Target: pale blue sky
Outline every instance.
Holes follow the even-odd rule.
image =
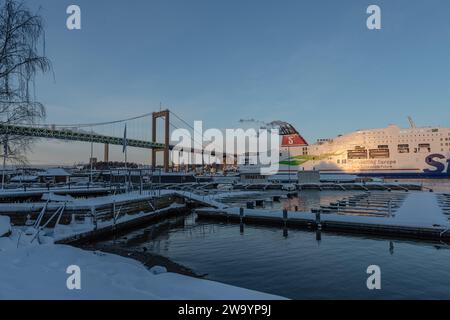
[[[49,123],[72,123],[114,120],[149,112],[159,108],[160,101],[190,122],[202,119],[208,127],[228,128],[238,126],[240,118],[253,118],[266,121],[283,120],[290,122],[310,141],[362,128],[382,127],[394,122],[406,127],[408,114],[413,116],[418,125],[450,125],[450,2],[446,0],[391,0],[387,1],[333,0],[136,0],[125,1],[104,0],[27,0],[29,5],[40,10],[46,21],[46,38],[47,52],[53,63],[55,76],[48,75],[38,81],[37,96],[47,107]],[[38,162],[55,160],[70,163],[87,160],[89,148],[86,144],[40,143],[29,158]],[[82,31],[68,31],[65,26],[66,7],[75,3],[82,8]],[[382,8],[382,31],[369,31],[366,27],[366,8],[372,3]],[[144,161],[145,152],[135,152],[130,155],[132,160]],[[117,160],[121,160],[120,151],[116,150]]]

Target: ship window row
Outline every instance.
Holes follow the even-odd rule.
[[[422,143],[423,144],[419,144],[418,147],[413,149],[415,154],[416,153],[427,152],[431,152],[431,146],[430,144]],[[399,144],[398,147],[398,153],[410,153],[410,148],[409,144]]]
[[[396,140],[380,141],[372,141],[368,140],[367,142],[371,142],[376,143],[374,142],[383,143],[392,143],[396,142],[401,143],[410,143],[415,142],[419,143],[426,142],[433,142],[435,141],[435,139],[422,138],[418,139],[405,139],[401,138]],[[450,141],[450,138],[447,140]],[[440,140],[436,140],[437,141],[439,141]],[[444,141],[443,139],[442,141]]]
[[[355,150],[348,150],[347,153],[347,158],[352,160],[357,159],[382,159],[389,158],[390,156],[390,152],[388,148],[369,149],[369,150],[360,147],[356,147]]]
[[[437,136],[435,137],[442,136],[442,134],[421,134],[415,135],[417,134],[412,135],[408,135],[404,134],[406,135],[399,135],[400,138],[406,138],[423,137],[432,137]]]
[[[302,150],[303,155],[308,155],[308,147],[303,147]]]
[[[381,159],[390,158],[390,150],[388,145],[379,145],[377,149],[366,149],[366,147],[356,146],[354,150],[347,150],[347,159]],[[411,150],[415,153],[420,153],[431,152],[431,145],[428,143],[422,143],[417,146],[411,149],[409,144],[398,144],[397,149],[398,153],[403,154],[412,152]],[[450,143],[447,143],[446,146],[450,146]]]

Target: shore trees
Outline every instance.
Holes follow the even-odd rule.
[[[14,0],[0,0],[0,125],[10,124],[19,125],[32,125],[45,117],[45,107],[36,100],[34,93],[34,83],[36,75],[40,72],[44,73],[51,70],[51,64],[45,53],[44,25],[42,17],[32,12],[21,2]],[[3,132],[0,136],[0,142],[3,147],[1,151],[3,158],[17,162],[26,162],[25,153],[29,148],[33,138],[10,135]]]

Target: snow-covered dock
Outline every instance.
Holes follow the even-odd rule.
[[[66,195],[82,197],[95,196],[104,196],[109,194],[115,191],[121,190],[125,190],[125,188],[117,189],[118,188],[112,189],[109,187],[98,186],[92,185],[94,186],[66,186],[62,187],[40,188],[24,188],[10,189],[0,190],[0,202],[15,202],[23,200],[36,199],[41,198],[44,194],[49,193],[60,195]]]
[[[296,190],[327,190],[350,191],[358,190],[365,191],[377,190],[380,191],[420,191],[424,189],[423,185],[416,183],[389,183],[381,182],[383,183],[373,182],[362,183],[352,182],[335,183],[329,182],[320,182],[318,183],[302,183],[298,184],[294,183],[289,185],[295,186]],[[287,184],[269,182],[267,183],[239,183],[233,186],[234,189],[239,190],[282,190]]]
[[[186,209],[185,205],[174,203],[167,207],[148,212],[142,212],[132,215],[126,215],[119,217],[114,220],[110,220],[100,221],[95,224],[91,221],[73,222],[68,225],[57,225],[52,232],[54,240],[59,244],[73,244],[86,241],[90,241],[122,231],[131,229],[156,221],[176,215],[181,215]]]
[[[417,192],[408,193],[400,207],[390,214],[378,215],[371,215],[366,212],[349,214],[341,212],[329,213],[324,213],[319,210],[313,213],[303,212],[288,212],[253,209],[230,208],[222,209],[197,209],[196,212],[199,218],[227,220],[233,222],[271,224],[281,226],[298,226],[326,230],[333,230],[346,232],[367,233],[390,236],[437,240],[450,239],[450,222],[449,217],[438,200],[440,196],[433,193]]]
[[[28,203],[0,203],[0,215],[4,215],[3,219],[16,226],[32,227],[36,229],[41,229],[40,235],[51,234],[55,241],[59,243],[69,244],[84,241],[90,241],[120,231],[135,228],[148,223],[164,219],[172,216],[185,214],[190,203],[220,209],[228,208],[222,203],[217,201],[214,196],[202,195],[187,191],[175,190],[156,190],[158,191],[134,192],[89,198],[73,198],[68,195],[59,195],[51,193],[43,194],[41,201]],[[1,227],[0,231],[6,233],[8,229]]]
[[[54,217],[49,226],[53,226],[56,220],[65,225],[71,223],[73,219],[84,220],[87,218],[93,218],[96,222],[115,219],[116,216],[130,215],[137,214],[141,212],[149,212],[166,207],[173,203],[182,203],[187,202],[215,208],[227,208],[224,204],[215,200],[214,196],[200,195],[193,192],[177,190],[158,190],[142,192],[136,191],[127,193],[87,198],[73,198],[68,195],[62,195],[51,193],[44,193],[40,201],[36,202],[0,203],[0,215],[5,215],[11,217],[11,222],[15,225],[24,225],[31,221],[38,219],[41,214],[43,216],[42,220],[46,221],[55,215],[60,209],[58,214],[59,218]]]

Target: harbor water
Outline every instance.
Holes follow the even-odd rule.
[[[102,245],[121,247],[134,251],[158,254],[189,268],[207,279],[296,299],[450,299],[450,245],[443,243],[431,243],[379,238],[370,236],[347,235],[323,232],[319,234],[310,230],[289,229],[287,235],[282,229],[270,227],[247,225],[242,230],[239,225],[198,220],[194,213],[171,220],[171,226],[163,228],[150,226],[121,235],[114,239],[103,241]],[[307,210],[319,204],[336,200],[349,195],[349,193],[326,191],[301,192],[298,199],[283,199],[277,206],[282,207],[288,205],[290,200],[301,206],[301,210]],[[367,268],[374,264],[381,268],[381,290],[369,290],[366,283],[368,278]],[[236,199],[236,203],[243,203]]]

